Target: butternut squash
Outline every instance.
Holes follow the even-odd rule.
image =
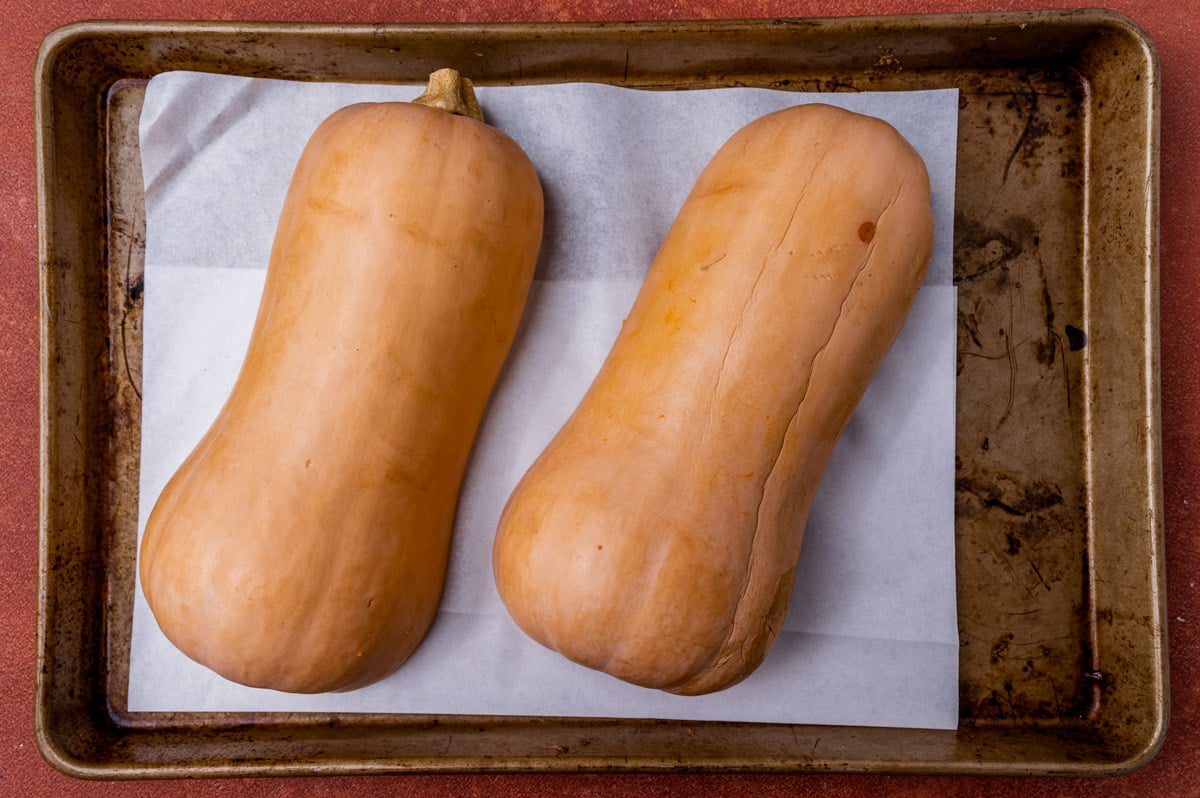
[[[923,161],[909,143],[884,121],[815,103],[768,114],[735,133],[701,173],[661,246],[610,353],[580,404],[516,487],[500,518],[492,557],[497,590],[514,620],[530,637],[574,661],[638,685],[685,695],[721,690],[747,677],[763,660],[784,623],[809,508],[835,443],[905,319],[927,269],[933,234],[929,179]]]
[[[409,657],[430,627],[441,597],[459,488],[479,421],[520,322],[540,248],[544,201],[536,171],[518,144],[483,121],[469,83],[440,71],[418,101],[351,105],[333,113],[313,134],[296,167],[278,223],[261,302],[243,365],[220,415],[166,486],[149,517],[140,552],[141,587],[162,631],[184,653],[228,679],[252,686],[308,693],[358,688],[389,675]]]

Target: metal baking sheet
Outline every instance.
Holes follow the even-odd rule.
[[[442,25],[348,25],[122,22],[80,23],[58,30],[43,42],[35,75],[40,230],[42,417],[37,738],[45,758],[66,773],[92,778],[438,771],[719,770],[1103,775],[1131,770],[1149,761],[1162,743],[1168,720],[1158,369],[1158,70],[1152,42],[1127,19],[1103,10],[862,18],[660,23]],[[136,127],[146,79],[176,68],[290,79],[420,83],[430,70],[449,64],[483,84],[592,81],[660,90],[749,85],[825,92],[958,87],[960,95],[954,262],[959,298],[956,489],[961,718],[957,732],[796,725],[379,714],[137,714],[127,712],[129,640],[133,599],[140,431],[141,275],[145,233]]]

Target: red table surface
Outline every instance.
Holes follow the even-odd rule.
[[[1200,312],[1200,255],[1188,240],[1200,227],[1200,128],[1190,114],[1200,112],[1200,4],[1193,0],[1114,0],[1109,7],[1131,18],[1149,34],[1158,48],[1162,80],[1161,187],[1161,374],[1172,725],[1159,756],[1134,774],[1097,780],[1008,778],[811,775],[417,775],[98,783],[75,780],[53,770],[40,756],[34,738],[35,631],[37,583],[38,299],[33,92],[34,56],[44,36],[60,25],[84,19],[223,19],[227,20],[408,22],[579,21],[797,17],[1033,9],[1070,5],[1036,0],[732,0],[615,0],[456,0],[369,0],[358,3],[322,3],[315,0],[49,0],[2,0],[3,21],[0,35],[0,361],[0,795],[40,796],[107,795],[202,795],[247,796],[371,794],[406,795],[768,795],[859,795],[1050,796],[1088,792],[1098,795],[1200,795],[1200,741],[1193,729],[1200,712],[1200,590],[1196,590],[1200,563],[1200,413],[1200,354],[1196,346]]]

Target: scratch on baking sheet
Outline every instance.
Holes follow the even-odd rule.
[[[1032,131],[1037,109],[1037,93],[1031,89],[1027,97],[1029,104],[1029,110],[1024,127],[1006,162],[1002,177],[1002,184],[1007,182],[1008,177],[1011,166],[1017,155],[1024,146]],[[1017,98],[1014,94],[1014,103]]]
[[[1020,585],[1030,597],[1036,597],[1036,593],[1029,585],[1026,580],[1022,579],[1017,573],[1009,557],[1001,557],[1000,560],[1011,576],[1014,582]]]
[[[1010,335],[1005,333],[1006,357],[1009,367],[1009,378],[1008,395],[1005,409],[997,424],[997,428],[1003,425],[1009,417],[1014,407],[1015,400],[1017,369],[1015,354]]]
[[[1072,406],[1072,394],[1070,368],[1068,355],[1068,348],[1064,344],[1062,337],[1053,327],[1053,312],[1049,288],[1045,281],[1046,271],[1040,248],[1037,248],[1037,258],[1039,270],[1043,284],[1044,301],[1047,306],[1047,330],[1052,340],[1052,356],[1058,356],[1062,366],[1067,408],[1069,412]]]
[[[1060,698],[1060,691],[1053,677],[1048,673],[1046,673],[1047,678],[1050,683],[1058,717],[1063,717],[1064,711]]]
[[[1004,425],[1014,410],[1019,368],[1016,353],[1017,348],[1027,345],[1030,339],[1026,338],[1016,342],[1012,341],[1012,331],[1015,325],[1015,314],[1013,294],[1011,290],[1007,294],[1009,303],[1008,326],[999,328],[998,333],[1004,340],[1004,352],[997,354],[958,349],[957,354],[961,357],[971,357],[991,361],[1006,360],[1008,368],[1008,383],[1005,407],[994,428],[998,429]],[[973,330],[967,329],[976,344],[980,345],[979,339]]]
[[[1027,558],[1031,568],[1043,586],[1047,591],[1051,591],[1051,588],[1041,573],[1033,559]]]
[[[1070,410],[1072,406],[1072,397],[1069,362],[1066,356],[1067,350],[1064,346],[1062,338],[1057,331],[1050,329],[1049,332],[1062,364],[1063,375],[1065,387],[1067,408]]]
[[[1012,333],[1015,323],[1013,292],[1011,290],[1007,292],[1009,303],[1009,323],[1007,328],[1000,331],[1005,339],[1006,352],[1005,356],[1007,360],[1009,368],[1008,397],[1004,411],[996,425],[997,430],[1007,421],[1013,409],[1015,402],[1017,375],[1018,367],[1012,337]]]

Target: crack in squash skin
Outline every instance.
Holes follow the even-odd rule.
[[[744,127],[725,144],[701,174],[660,249],[610,354],[580,405],[517,486],[500,519],[492,559],[499,594],[517,624],[531,637],[569,659],[639,685],[688,695],[719,691],[747,677],[764,659],[783,625],[809,509],[835,443],[901,327],[924,278],[934,238],[929,183],[921,156],[892,128],[880,120],[815,103],[770,114]]]
[[[148,521],[139,564],[143,591],[162,631],[184,653],[230,680],[257,687],[305,693],[354,689],[384,678],[408,659],[432,623],[441,597],[459,488],[477,428],[522,316],[541,241],[544,205],[539,181],[527,157],[511,139],[479,121],[408,102],[353,105],[332,114],[314,133],[294,173],[280,218],[258,315],[240,375],[218,418],[163,491]]]

